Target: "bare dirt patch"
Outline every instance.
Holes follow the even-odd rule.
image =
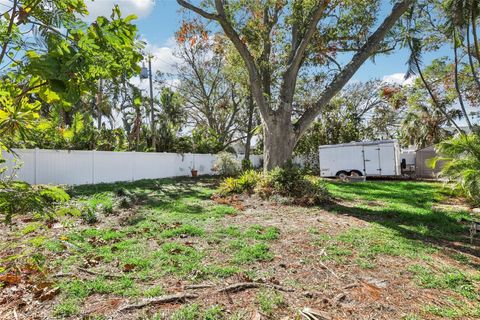
[[[78,319],[91,317],[114,319],[169,319],[174,315],[179,319],[204,319],[207,311],[214,307],[218,309],[218,319],[300,319],[302,310],[310,308],[319,312],[327,319],[476,319],[480,305],[478,294],[480,279],[478,270],[479,258],[461,251],[454,252],[431,239],[432,235],[422,228],[412,229],[405,220],[389,226],[391,215],[375,221],[365,207],[374,209],[387,203],[386,199],[341,200],[326,208],[307,208],[280,204],[246,196],[235,198],[235,213],[208,199],[204,191],[175,194],[167,201],[164,194],[152,189],[149,201],[105,217],[92,227],[72,219],[56,228],[42,228],[21,237],[18,232],[26,227],[24,222],[12,229],[2,226],[2,246],[1,250],[3,286],[0,290],[0,319],[44,319],[61,318]],[[48,262],[41,268],[22,269],[32,256],[41,253]],[[33,250],[32,240],[40,237],[50,240]],[[446,243],[463,242],[460,236],[441,240]],[[244,283],[235,290],[221,290],[231,285]],[[23,252],[25,259],[13,258]],[[470,247],[478,251],[478,242]],[[85,237],[77,241],[74,235]],[[8,283],[6,275],[11,275]]]

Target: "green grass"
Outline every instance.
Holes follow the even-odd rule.
[[[259,243],[251,245],[247,244],[243,244],[240,248],[238,243],[231,248],[238,249],[233,259],[235,263],[241,264],[245,264],[252,263],[258,261],[264,262],[273,260],[274,256],[270,249],[268,245],[263,243]]]
[[[332,206],[330,210],[337,213],[353,215],[397,231],[404,237],[427,237],[454,240],[460,235],[465,233],[466,227],[459,223],[463,219],[470,219],[468,212],[460,211],[448,211],[436,210],[431,207],[445,197],[441,185],[437,183],[427,183],[398,181],[386,182],[369,181],[364,183],[329,183],[328,188],[337,199],[353,201],[358,201],[357,205],[353,207],[348,207],[340,205]]]
[[[201,309],[200,305],[196,304],[191,304],[182,307],[173,314],[170,319],[173,320],[220,320],[225,319],[224,313],[222,307],[218,306],[213,306],[208,309],[204,310]]]
[[[94,212],[97,223],[92,224],[82,223],[77,216],[63,214],[60,218],[69,220],[53,238],[41,235],[49,229],[31,224],[24,229],[25,239],[35,254],[29,258],[37,264],[63,272],[79,274],[75,279],[62,278],[58,280],[61,291],[53,313],[57,317],[72,317],[81,314],[86,299],[94,293],[127,298],[132,301],[171,293],[164,279],[187,283],[211,282],[217,284],[230,283],[232,276],[241,275],[254,279],[271,277],[276,264],[274,257],[283,253],[273,251],[285,228],[277,228],[274,223],[242,223],[230,216],[242,213],[229,206],[217,204],[210,199],[215,189],[215,179],[181,180],[165,179],[78,187],[69,190],[75,203],[81,202],[89,207],[101,208]],[[291,247],[301,260],[315,263],[314,259],[320,259],[326,264],[354,264],[373,273],[384,257],[400,257],[407,262],[404,272],[418,287],[443,290],[460,299],[465,299],[478,307],[478,273],[468,273],[448,266],[432,269],[420,267],[430,262],[439,250],[439,241],[463,242],[468,231],[459,221],[468,218],[467,213],[455,209],[443,210],[432,209],[443,197],[440,184],[408,182],[368,182],[364,183],[326,183],[339,202],[323,208],[339,215],[347,214],[367,222],[361,225],[327,231],[323,228],[310,227],[303,231],[324,254],[305,258],[301,247]],[[247,315],[240,310],[223,311],[219,306],[210,307],[191,304],[177,310],[171,319],[227,319],[244,319]],[[279,308],[287,308],[284,297],[276,291],[259,290],[255,299],[256,308],[272,319]],[[425,304],[425,313],[446,317],[475,316],[474,308],[449,302],[442,306]],[[451,254],[455,261],[466,266],[474,265],[467,254]],[[137,200],[127,209],[119,210],[119,202],[128,195]],[[88,268],[100,275],[96,276],[79,273],[78,267]],[[292,279],[285,279],[282,284],[296,286]],[[313,211],[304,210],[304,214],[318,214],[319,210]],[[118,278],[105,277],[101,274],[116,274]]]
[[[471,305],[467,305],[462,301],[450,298],[444,302],[445,304],[444,306],[440,306],[431,304],[427,304],[423,311],[430,314],[440,317],[454,319],[462,319],[467,317],[469,318],[476,319],[480,318],[480,308]]]
[[[408,268],[413,277],[413,281],[420,287],[447,291],[451,291],[451,299],[442,306],[425,304],[424,312],[446,318],[474,317],[480,314],[478,286],[480,282],[480,276],[478,272],[469,273],[452,266],[437,266],[434,270],[424,265],[425,262],[433,261],[433,254],[437,253],[445,242],[455,242],[456,246],[462,243],[467,249],[468,224],[464,224],[461,220],[470,220],[469,213],[452,207],[447,209],[434,209],[446,196],[440,184],[434,183],[369,181],[364,183],[328,183],[328,188],[340,203],[326,209],[337,214],[347,214],[368,222],[368,226],[357,228],[351,228],[334,236],[330,236],[311,228],[309,232],[317,245],[325,249],[326,255],[321,259],[343,264],[352,261],[363,269],[375,269],[377,262],[384,256],[400,257],[417,262]],[[471,262],[467,255],[458,253],[450,255],[453,259],[469,267]],[[472,307],[453,298],[457,294],[472,302]],[[416,317],[408,316],[404,319],[419,319]],[[343,205],[341,201],[346,201],[349,205]]]
[[[61,317],[68,317],[77,315],[80,313],[80,309],[79,304],[77,299],[68,299],[63,301],[56,305],[53,312],[54,316]]]
[[[480,275],[474,275],[466,273],[454,268],[447,268],[443,267],[439,271],[435,272],[429,268],[421,265],[413,265],[409,267],[409,271],[413,273],[419,285],[425,288],[444,289],[449,289],[471,300],[480,300],[480,295],[474,283],[480,281]]]
[[[401,256],[413,259],[417,258],[428,259],[428,255],[438,251],[434,241],[465,241],[465,236],[468,232],[468,227],[460,222],[470,218],[468,213],[458,210],[437,210],[433,207],[444,198],[441,185],[436,183],[427,183],[396,181],[392,182],[378,181],[370,181],[363,183],[327,183],[328,188],[340,202],[327,208],[329,211],[339,214],[347,214],[369,222],[369,226],[361,228],[352,228],[335,237],[329,237],[312,230],[310,232],[320,246],[326,246],[327,258],[342,263],[351,258],[362,268],[373,268],[375,264],[375,259],[382,255]],[[349,201],[350,205],[346,206],[340,201]],[[466,257],[461,257],[465,263],[469,263]]]
[[[270,317],[274,316],[275,309],[276,309],[285,305],[284,298],[282,294],[273,290],[268,290],[264,289],[264,290],[259,291],[256,297],[256,301],[258,305],[260,310],[266,315]]]
[[[204,230],[196,226],[188,224],[177,227],[165,230],[160,233],[160,237],[167,238],[183,237],[192,236],[203,236],[205,232],[204,231]]]

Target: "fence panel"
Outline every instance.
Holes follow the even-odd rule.
[[[24,163],[16,173],[17,179],[33,184],[59,184],[76,185],[125,181],[133,181],[143,179],[152,179],[185,176],[189,176],[192,168],[196,169],[199,175],[210,175],[215,173],[212,169],[216,159],[216,155],[210,154],[192,154],[125,152],[89,151],[70,151],[66,150],[14,149],[19,158],[17,162]],[[12,154],[4,154],[8,169],[7,174],[11,174],[12,168],[17,161]],[[261,156],[251,155],[251,161],[256,168],[262,165]],[[240,162],[243,156],[237,156]]]

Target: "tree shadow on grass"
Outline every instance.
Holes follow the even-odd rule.
[[[394,230],[403,237],[408,239],[417,240],[440,249],[446,249],[447,254],[451,256],[460,253],[466,254],[471,257],[475,257],[476,262],[471,259],[466,263],[476,269],[480,269],[480,243],[479,239],[475,239],[473,243],[470,243],[469,230],[469,224],[462,222],[462,215],[458,213],[458,216],[441,211],[429,209],[429,213],[421,214],[407,210],[395,209],[387,207],[368,208],[366,207],[354,207],[346,206],[340,203],[336,203],[324,208],[327,211],[341,215],[347,215]]]
[[[194,196],[198,194],[201,198],[202,194],[199,190],[201,188],[216,188],[218,181],[215,177],[206,176],[193,179],[184,177],[176,178],[155,179],[141,180],[133,182],[99,183],[101,184],[76,186],[69,188],[69,193],[73,196],[91,196],[98,193],[110,192],[115,193],[120,189],[124,189],[133,192],[148,194],[154,191],[161,191],[167,196],[173,199],[176,199],[187,196]]]
[[[365,200],[380,200],[386,202],[393,202],[398,204],[413,205],[419,208],[430,210],[432,202],[438,201],[444,194],[438,191],[438,184],[434,183],[402,181],[368,181],[363,183],[331,183],[334,195],[340,199],[353,200],[360,198]]]

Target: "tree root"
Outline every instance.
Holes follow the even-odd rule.
[[[181,294],[168,295],[150,299],[147,299],[137,304],[126,305],[118,310],[117,312],[123,312],[129,310],[135,309],[139,309],[143,308],[147,306],[162,304],[169,303],[179,303],[177,302],[183,303],[187,301],[187,299],[194,299],[198,298],[198,295],[189,293],[179,293]]]
[[[220,289],[216,292],[223,293],[230,293],[242,291],[249,289],[264,287],[268,288],[272,288],[280,291],[287,292],[292,292],[295,290],[288,288],[287,288],[277,285],[265,283],[255,282],[243,282],[239,283],[236,283]]]

